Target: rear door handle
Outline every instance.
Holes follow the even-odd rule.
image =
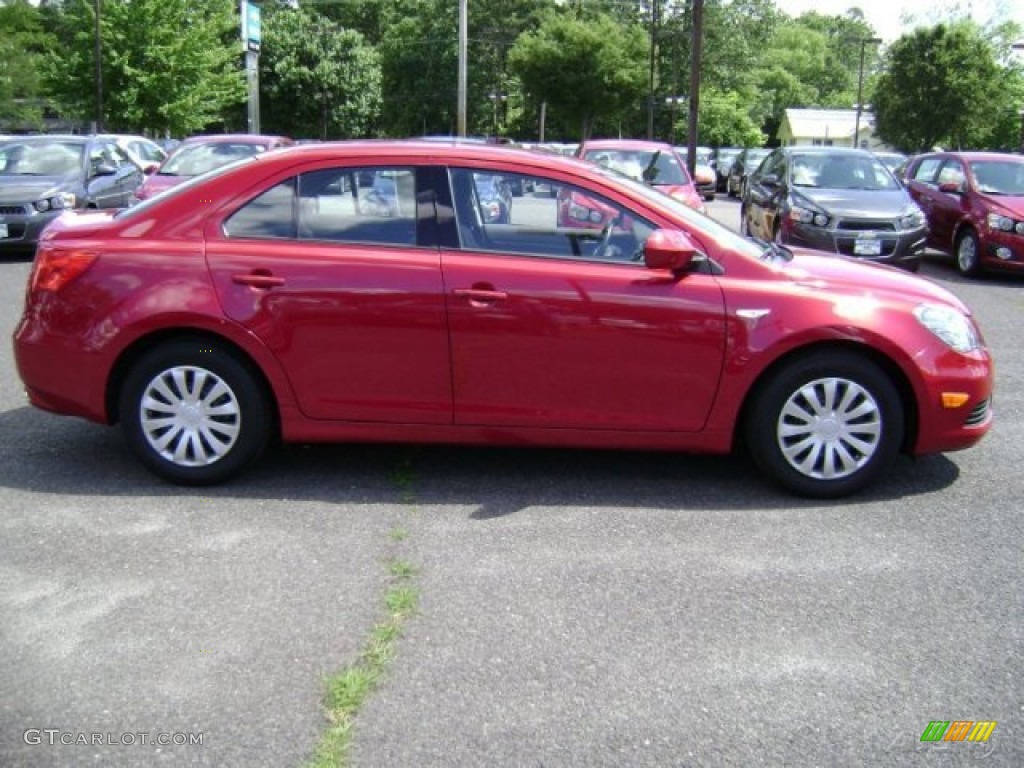
[[[232,281],[241,285],[247,285],[252,287],[265,289],[284,285],[285,281],[284,278],[269,274],[253,273],[247,274],[237,274],[232,276]]]

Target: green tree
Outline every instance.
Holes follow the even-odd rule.
[[[568,122],[578,124],[581,138],[588,138],[597,119],[616,120],[640,103],[647,90],[647,64],[648,38],[640,27],[624,27],[605,14],[586,20],[579,20],[570,16],[550,14],[536,31],[523,33],[509,52],[509,67],[536,102],[546,101],[550,110],[557,112]]]
[[[750,116],[744,96],[734,91],[723,92],[710,88],[702,91],[699,114],[698,133],[701,144],[712,146],[728,146],[751,147],[762,146],[765,142],[765,137],[759,126]],[[685,122],[677,130],[676,135],[685,135]]]
[[[25,0],[12,0],[6,3],[0,3],[0,121],[24,128],[40,128],[44,103],[44,92],[39,73],[46,53],[55,47],[55,39],[44,30],[43,20],[39,10]]]
[[[237,4],[234,0],[123,0],[108,2],[101,5],[101,51],[104,129],[178,135],[193,133],[221,122],[230,109],[245,101],[246,88],[239,54]],[[87,0],[70,0],[64,5],[59,31],[61,47],[48,55],[45,76],[51,94],[68,112],[84,120],[95,118],[95,5]]]
[[[381,102],[381,68],[377,51],[365,44],[362,34],[342,27],[321,15],[300,10],[271,10],[263,16],[265,29],[260,59],[261,121],[266,131],[299,136],[314,136],[322,139],[362,137],[370,135],[380,114]]]
[[[990,132],[989,125],[1000,104],[1000,70],[991,44],[972,22],[959,22],[951,25],[939,24],[930,28],[920,28],[896,41],[887,52],[884,70],[878,79],[873,96],[877,133],[885,141],[905,151],[914,152],[927,150],[936,145],[963,147],[978,146]]]

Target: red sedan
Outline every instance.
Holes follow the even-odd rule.
[[[256,460],[276,436],[289,442],[380,441],[554,445],[725,453],[743,442],[765,472],[796,493],[829,498],[854,492],[880,476],[901,450],[915,455],[968,448],[990,429],[993,371],[988,351],[968,308],[942,287],[897,270],[746,240],[668,196],[592,163],[496,146],[415,142],[357,142],[309,145],[252,157],[121,212],[65,213],[46,229],[36,253],[24,313],[13,337],[18,370],[35,407],[122,427],[133,450],[154,472],[175,483],[218,483]],[[491,175],[523,188],[507,222],[491,222],[481,212],[479,178]],[[557,203],[565,191],[600,204],[606,223],[599,229],[560,222]],[[380,178],[393,185],[393,205],[375,206],[371,197]]]
[[[941,152],[917,156],[908,162],[903,177],[910,194],[925,213],[929,227],[928,242],[935,248],[954,255],[957,268],[963,275],[976,275],[987,269],[1024,272],[1024,156],[985,152]]]

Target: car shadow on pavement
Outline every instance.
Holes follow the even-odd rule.
[[[900,457],[892,471],[878,483],[856,496],[834,501],[804,499],[790,495],[764,479],[742,449],[727,457],[675,453],[562,449],[363,444],[285,446],[271,449],[258,464],[224,485],[199,488],[172,486],[150,474],[131,454],[119,430],[24,408],[0,413],[0,434],[18,437],[0,445],[0,487],[43,493],[86,495],[152,495],[188,497],[316,500],[340,503],[394,503],[411,488],[417,505],[469,505],[472,519],[485,520],[506,516],[532,506],[575,506],[693,510],[788,509],[865,504],[938,491],[954,483],[960,474],[956,462],[943,455],[914,459]]]

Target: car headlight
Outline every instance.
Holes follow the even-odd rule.
[[[800,206],[793,205],[789,210],[788,215],[791,220],[802,223],[823,227],[827,226],[829,222],[829,218],[825,213]]]
[[[51,210],[58,210],[66,208],[73,208],[75,203],[75,195],[71,193],[61,193],[56,195],[36,201],[32,204],[36,211],[41,212],[45,212]]]
[[[1015,226],[1018,226],[1018,222],[1015,222],[1012,218],[996,213],[989,213],[985,219],[989,228],[995,230],[1000,230],[1008,232],[1014,230]]]
[[[924,304],[914,308],[914,315],[921,324],[948,346],[959,353],[968,353],[981,347],[980,340],[970,319],[962,313],[950,307]]]
[[[923,213],[920,209],[916,208],[904,212],[898,220],[898,224],[901,229],[917,229],[925,224],[925,218]]]

